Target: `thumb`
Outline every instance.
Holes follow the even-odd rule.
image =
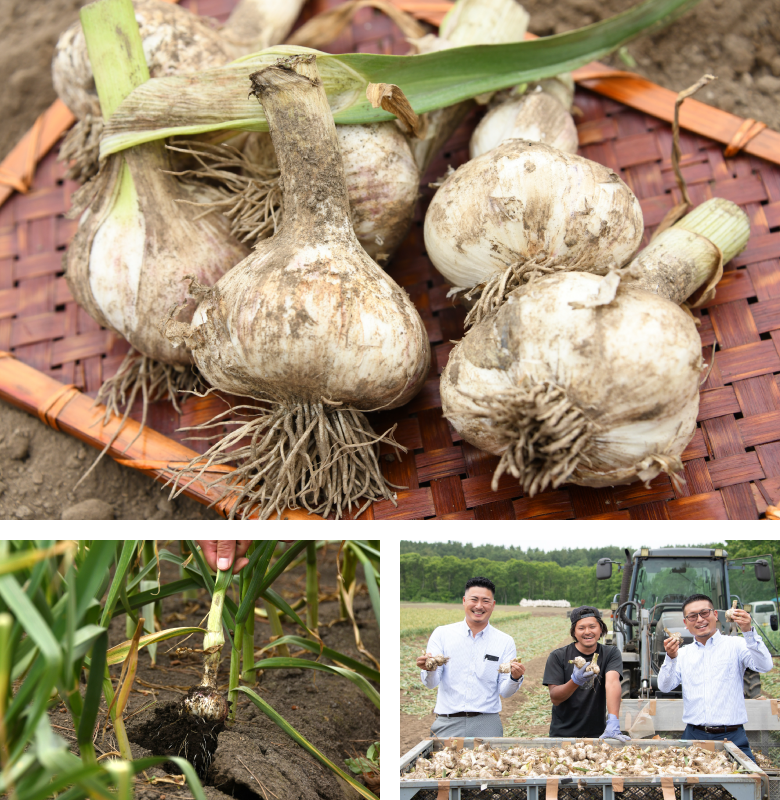
[[[233,562],[235,556],[236,540],[219,540],[217,543],[216,561],[218,569],[223,571],[229,569]]]

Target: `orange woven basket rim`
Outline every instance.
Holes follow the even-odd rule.
[[[106,425],[99,424],[106,411],[74,386],[64,385],[52,377],[20,361],[10,353],[0,352],[0,397],[58,430],[65,432],[98,449],[103,449],[117,429],[122,418],[114,415]],[[746,120],[690,98],[681,109],[680,122],[683,128],[728,146],[727,155],[741,150],[780,165],[780,134],[752,120]],[[76,119],[61,101],[57,100],[38,119],[0,166],[0,206],[16,191],[27,191],[38,164]],[[620,72],[595,61],[573,72],[574,79],[585,88],[668,123],[672,122],[677,94],[632,73]],[[122,431],[108,453],[115,461],[139,470],[163,484],[170,479],[172,466],[189,461],[200,454],[149,427],[141,431],[138,422],[128,418]],[[447,0],[391,0],[401,9],[436,25],[453,4]],[[217,494],[203,481],[195,481],[184,493],[205,505],[213,505],[223,516],[229,513],[231,505],[218,502]],[[301,510],[287,510],[283,519],[322,519]]]

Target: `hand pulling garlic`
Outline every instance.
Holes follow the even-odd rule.
[[[604,486],[654,478],[662,470],[674,475],[682,469],[680,455],[695,431],[702,360],[700,339],[690,316],[669,300],[620,283],[614,272],[605,278],[583,272],[550,274],[514,291],[496,313],[476,325],[454,349],[440,380],[443,414],[469,443],[501,457],[492,486],[508,470],[530,495],[568,481],[588,486]]]
[[[512,139],[463,165],[445,180],[435,195],[426,214],[424,232],[426,249],[435,267],[453,287],[480,289],[482,297],[466,319],[470,325],[500,305],[511,290],[525,283],[530,277],[563,270],[605,271],[621,266],[631,257],[642,239],[643,225],[639,202],[625,183],[609,168],[544,144]]]
[[[664,627],[664,630],[667,635],[667,639],[668,638],[675,641],[679,644],[677,645],[682,645],[684,640],[683,635],[678,632],[672,633],[668,628]]]
[[[398,407],[415,395],[428,374],[430,350],[424,324],[407,294],[368,257],[355,238],[350,219],[347,193],[333,120],[312,54],[284,59],[252,76],[254,89],[265,110],[283,179],[285,220],[276,235],[259,243],[253,253],[210,289],[193,287],[202,297],[191,326],[168,320],[165,330],[172,341],[190,347],[198,367],[215,388],[265,401],[265,409],[252,409],[258,414],[204,454],[202,464],[240,462],[239,470],[218,480],[235,500],[232,517],[259,504],[263,519],[297,504],[326,517],[332,509],[339,517],[359,499],[394,498],[378,464],[378,441],[362,411]],[[228,448],[246,435],[252,443],[231,453]],[[190,473],[200,474],[200,467],[193,462]]]
[[[733,621],[734,613],[738,606],[738,600],[733,600],[731,608],[725,611],[725,617],[729,622]]]
[[[516,657],[510,661],[500,664],[498,668],[498,672],[504,674],[511,673],[511,668],[513,663],[522,664],[520,657]]]

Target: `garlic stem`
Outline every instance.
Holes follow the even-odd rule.
[[[204,656],[204,671],[202,684],[217,689],[217,678],[221,657],[221,649],[225,642],[222,623],[222,616],[226,591],[232,579],[232,569],[224,571],[218,571],[210,609],[207,622],[207,631],[204,637],[203,648],[205,652],[215,648],[215,652],[207,652]]]
[[[131,0],[98,0],[81,9],[80,16],[104,121],[108,120],[123,100],[138,86],[148,81],[150,77],[145,57],[141,38]],[[116,46],[119,38],[123,46]]]
[[[681,304],[703,285],[718,280],[723,266],[746,247],[750,232],[750,222],[745,212],[732,202],[719,198],[714,198],[703,203],[675,224],[658,235],[625,269],[636,280],[633,285]]]

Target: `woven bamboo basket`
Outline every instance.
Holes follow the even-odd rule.
[[[686,485],[676,491],[665,474],[644,487],[643,483],[597,490],[568,485],[528,498],[514,479],[504,475],[496,493],[489,487],[497,459],[463,442],[442,415],[437,381],[455,341],[463,335],[464,311],[446,298],[447,287],[426,256],[421,232],[424,214],[433,192],[428,183],[467,160],[468,138],[478,116],[472,113],[440,154],[421,183],[422,198],[411,231],[387,270],[412,297],[427,327],[433,354],[431,371],[421,393],[404,407],[371,416],[377,432],[397,422],[396,439],[409,450],[398,461],[388,449],[381,463],[389,481],[408,487],[398,492],[397,506],[385,501],[372,504],[362,519],[755,519],[780,497],[780,166],[780,133],[689,99],[682,111],[682,170],[695,204],[716,195],[741,204],[752,221],[749,248],[728,265],[712,302],[697,311],[705,359],[710,360],[717,339],[714,367],[702,388],[698,428],[684,455]],[[76,185],[64,179],[64,166],[57,161],[59,137],[74,119],[59,101],[41,117],[0,169],[0,397],[100,449],[110,439],[119,423],[95,424],[103,412],[91,402],[103,380],[114,374],[129,346],[118,336],[99,327],[72,299],[61,270],[62,256],[77,225],[64,217]],[[671,165],[671,118],[675,95],[638,77],[593,63],[574,73],[579,85],[575,99],[581,154],[616,170],[639,198],[645,215],[645,244],[667,210],[680,200]],[[151,406],[145,431],[124,453],[139,424],[132,419],[109,451],[111,456],[162,481],[195,454],[178,428],[203,422],[224,409],[223,399],[212,397],[187,399],[180,416],[167,402]],[[369,7],[359,10],[349,28],[328,49],[333,52],[406,53],[407,42],[388,18]],[[446,0],[396,0],[396,5],[435,26],[450,5]],[[191,11],[224,20],[236,0],[182,0]],[[193,484],[186,493],[206,504],[216,499],[203,484]],[[303,18],[337,4],[339,0],[318,0],[308,5]],[[289,511],[286,518],[306,518],[302,511]],[[140,420],[140,406],[131,415]]]

